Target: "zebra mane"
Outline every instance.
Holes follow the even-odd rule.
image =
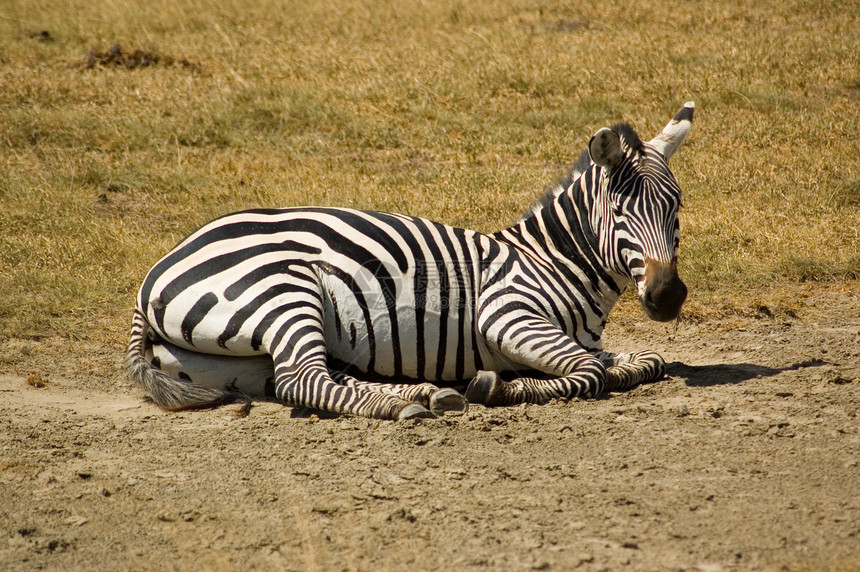
[[[565,191],[590,167],[591,161],[587,149],[580,156],[576,162],[570,168],[567,174],[545,189],[541,196],[537,198],[521,216],[519,222],[527,219],[538,213],[541,209],[550,204],[561,194]]]
[[[610,128],[619,135],[623,144],[624,144],[630,149],[640,155],[644,153],[644,146],[638,135],[632,127],[632,126],[627,123],[617,123]]]
[[[569,188],[592,164],[588,151],[582,152],[578,159],[571,167],[566,175],[545,189],[542,195],[531,204],[528,209],[520,218],[519,223],[533,216],[546,206],[552,203],[558,196]],[[644,146],[638,135],[629,123],[617,123],[610,128],[620,136],[623,144],[633,151],[638,154],[644,153]]]

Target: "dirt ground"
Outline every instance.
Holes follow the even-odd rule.
[[[635,321],[611,324],[605,341],[609,350],[651,348],[661,352],[669,363],[669,379],[602,399],[491,409],[475,406],[464,416],[396,423],[354,418],[316,419],[269,402],[256,404],[248,418],[235,418],[234,408],[166,415],[144,401],[124,380],[120,368],[124,339],[108,348],[57,340],[4,340],[0,353],[15,365],[0,373],[0,568],[6,570],[262,570],[703,570],[859,570],[860,562],[860,288],[856,286],[799,290],[796,313],[757,305],[748,316],[666,325]]]

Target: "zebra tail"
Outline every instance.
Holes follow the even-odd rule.
[[[233,403],[242,402],[242,407],[236,412],[238,416],[247,416],[251,407],[251,397],[243,392],[220,389],[177,379],[155,367],[146,360],[145,355],[150,327],[144,315],[139,309],[135,308],[130,342],[126,353],[124,365],[131,380],[147,394],[150,400],[158,406],[168,411],[177,411],[214,408]]]

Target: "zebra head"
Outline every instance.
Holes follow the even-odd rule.
[[[648,142],[642,142],[629,125],[623,124],[599,130],[589,142],[588,151],[592,162],[598,167],[591,221],[602,256],[612,270],[627,277],[636,285],[640,302],[647,315],[656,321],[669,321],[678,317],[688,290],[676,271],[679,242],[679,221],[678,212],[681,202],[681,191],[667,163],[691,129],[694,104],[689,101],[656,137]]]

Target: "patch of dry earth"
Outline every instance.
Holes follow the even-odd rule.
[[[146,404],[123,382],[119,366],[122,342],[109,349],[7,339],[0,348],[5,357],[28,348],[12,373],[0,374],[0,564],[6,570],[150,569],[421,570],[471,569],[606,570],[856,569],[860,567],[860,308],[857,294],[822,292],[807,299],[802,317],[750,319],[667,326],[645,323],[611,325],[606,347],[617,350],[651,347],[669,360],[670,379],[602,399],[491,409],[475,406],[466,416],[396,423],[354,418],[321,419],[299,417],[275,403],[257,403],[248,418],[235,418],[231,408],[167,415]],[[47,383],[41,389],[26,383],[30,367]],[[69,359],[92,375],[68,374]]]

